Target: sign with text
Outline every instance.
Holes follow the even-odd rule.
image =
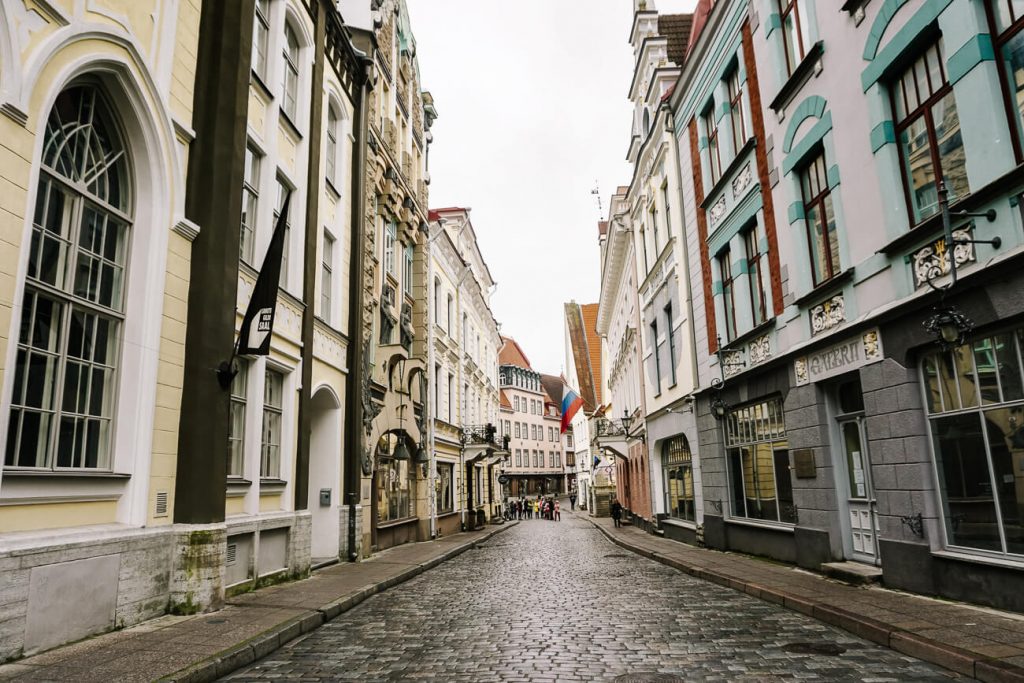
[[[879,330],[875,327],[853,338],[849,338],[837,344],[821,349],[795,360],[794,371],[797,387],[826,379],[864,366],[882,359],[883,355]]]

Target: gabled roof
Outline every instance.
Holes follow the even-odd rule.
[[[532,370],[530,363],[522,349],[515,340],[509,337],[502,336],[503,344],[499,352],[499,365],[512,365]]]
[[[563,386],[563,381],[561,377],[551,375],[541,374],[541,383],[548,397],[548,401],[554,405],[558,414],[561,415],[561,406]]]
[[[593,411],[598,405],[594,388],[595,384],[587,335],[583,316],[580,305],[574,302],[564,304],[564,310],[571,348],[581,395],[584,402],[584,409],[588,412]]]
[[[608,221],[598,221],[599,236],[603,236],[607,235],[608,229],[608,225],[609,225]]]
[[[669,60],[677,65],[682,66],[688,47],[693,21],[693,14],[666,14],[658,17],[658,31],[661,36],[668,39],[667,51]]]
[[[596,404],[602,403],[601,379],[602,375],[600,338],[597,332],[596,326],[599,304],[582,304],[581,309],[588,347],[591,371],[594,379],[594,391]]]
[[[693,14],[693,24],[691,28],[690,36],[686,50],[688,52],[692,49],[693,45],[697,42],[706,23],[712,7],[714,0],[699,0],[698,4]]]
[[[513,409],[512,404],[508,398],[506,391],[502,388],[500,391],[500,407],[506,409],[511,410]]]

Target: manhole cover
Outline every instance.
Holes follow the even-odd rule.
[[[609,554],[606,554],[602,557],[607,558],[623,558],[627,557],[627,555],[622,553],[613,553]]]
[[[618,676],[614,679],[615,683],[687,683],[683,677],[670,674],[635,672],[637,673],[626,674]]]
[[[846,652],[847,648],[843,646],[833,643],[822,643],[798,642],[784,645],[780,648],[787,652],[798,654],[833,656],[837,656]]]

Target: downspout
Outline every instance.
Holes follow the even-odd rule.
[[[365,249],[365,192],[368,132],[367,128],[366,103],[372,78],[373,56],[362,55],[359,64],[363,71],[353,75],[359,84],[358,94],[354,103],[352,190],[352,202],[349,289],[349,313],[348,328],[350,339],[348,358],[348,380],[346,396],[346,447],[344,451],[345,485],[345,500],[348,506],[348,560],[353,561],[359,560],[356,548],[357,531],[356,514],[360,499],[361,477],[361,457],[363,449],[363,392],[364,372],[363,361],[365,342],[362,321],[364,298],[363,257]]]
[[[662,108],[666,112],[665,127],[665,132],[669,135],[675,162],[673,166],[678,180],[676,184],[679,202],[679,218],[683,225],[681,236],[681,243],[686,275],[686,311],[692,350],[690,354],[691,369],[694,380],[691,395],[699,384],[697,353],[697,343],[695,329],[692,298],[692,283],[690,277],[690,271],[689,248],[686,236],[685,219],[685,202],[681,180],[683,175],[680,163],[681,157],[678,146],[678,139],[675,134],[674,125],[674,113],[667,102]]]
[[[424,256],[427,266],[428,307],[427,324],[427,352],[428,372],[434,372],[432,386],[434,390],[433,396],[427,398],[431,409],[428,413],[428,428],[427,439],[429,476],[427,495],[431,497],[429,507],[430,511],[429,530],[431,540],[437,537],[437,521],[438,515],[435,491],[437,474],[435,441],[436,421],[439,410],[438,402],[432,398],[438,395],[438,379],[435,369],[435,327],[438,315],[437,306],[437,294],[434,284],[433,243],[440,231],[433,234],[429,233],[424,248]]]
[[[303,280],[303,297],[304,305],[302,318],[301,379],[298,412],[298,434],[295,472],[294,507],[295,511],[308,509],[309,472],[313,370],[313,348],[315,305],[317,231],[319,224],[320,171],[321,147],[319,143],[323,114],[323,96],[324,64],[326,48],[326,25],[327,19],[322,1],[315,4],[314,62],[312,76],[313,92],[320,95],[311,98],[309,149],[307,173],[307,194]]]

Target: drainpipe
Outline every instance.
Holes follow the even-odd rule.
[[[362,320],[364,285],[362,262],[365,249],[365,226],[364,221],[368,131],[367,126],[366,103],[372,82],[373,56],[362,55],[360,65],[363,71],[355,76],[361,84],[354,105],[352,190],[352,201],[349,294],[349,316],[348,327],[350,339],[348,358],[349,373],[346,396],[345,497],[348,508],[348,560],[359,560],[356,548],[357,530],[356,515],[361,493],[361,459],[363,448],[363,372],[364,340]]]
[[[694,381],[694,390],[699,384],[697,353],[697,345],[695,329],[692,296],[692,283],[690,277],[690,270],[689,249],[686,234],[685,222],[680,236],[686,275],[686,310],[692,350],[690,354],[691,365]],[[662,108],[666,115],[665,122],[665,130],[671,141],[671,148],[675,161],[674,168],[676,175],[679,180],[676,184],[679,202],[679,214],[680,220],[684,220],[684,214],[685,202],[681,180],[683,171],[680,167],[680,155],[678,145],[678,139],[675,134],[673,111],[667,102]]]
[[[294,507],[296,511],[308,509],[309,472],[311,433],[313,343],[315,315],[315,288],[317,265],[316,255],[319,220],[320,174],[321,148],[317,143],[321,129],[324,97],[321,93],[311,99],[310,120],[310,141],[307,171],[307,194],[304,245],[303,294],[304,304],[301,327],[302,348],[301,353],[301,382],[298,411],[298,430],[294,492]],[[326,28],[327,18],[323,3],[317,3],[315,11],[315,57],[312,76],[314,88],[323,81],[326,46]]]

